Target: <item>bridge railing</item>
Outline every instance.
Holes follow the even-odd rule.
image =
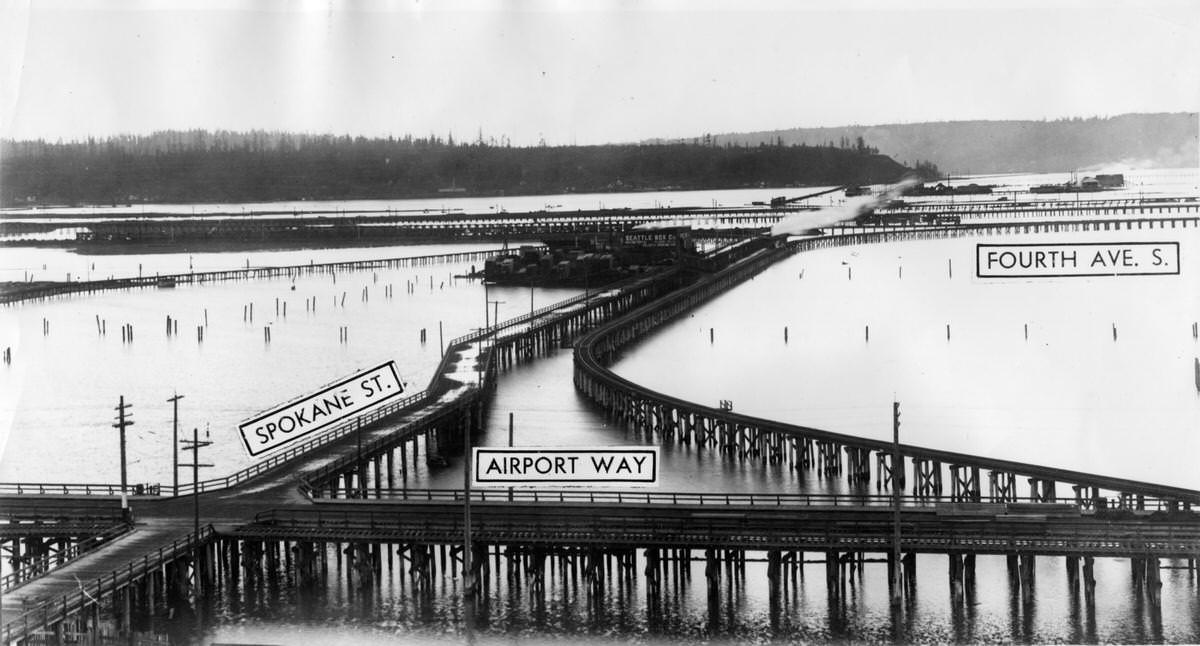
[[[671,514],[642,509],[639,513],[597,513],[568,509],[512,510],[492,508],[471,519],[475,540],[497,543],[624,546],[636,548],[676,545],[692,549],[731,547],[746,549],[856,550],[881,551],[891,547],[895,525],[888,510],[814,511],[803,523],[795,516],[761,508],[721,511],[682,510]],[[942,553],[961,551],[982,554],[1072,554],[1084,556],[1157,556],[1161,558],[1191,558],[1200,547],[1200,524],[1164,519],[1158,522],[1059,515],[959,513],[951,509],[947,514],[925,509],[906,509],[901,521],[904,548],[908,551]],[[257,514],[255,522],[233,530],[232,536],[278,539],[291,536],[303,540],[343,540],[347,534],[368,541],[396,541],[400,537],[416,542],[461,544],[464,516],[458,509],[409,510],[405,513],[375,508],[335,509],[287,508]]]
[[[1119,210],[1178,208],[1193,210],[1200,208],[1200,199],[1189,197],[1177,198],[1143,198],[1064,200],[1058,199],[992,200],[945,202],[915,201],[899,206],[883,206],[881,210],[890,211],[922,211],[935,212],[957,211],[966,213],[981,211],[994,212],[998,215],[1004,215],[1031,208],[1067,211],[1087,211],[1105,209],[1121,209]],[[1005,196],[1005,192],[997,192],[995,196]]]
[[[535,320],[552,312],[595,299],[604,292],[617,288],[623,284],[629,282],[630,278],[624,278],[589,290],[584,293],[544,306],[533,311],[492,325],[484,329],[476,331],[451,339],[447,347],[459,345],[475,341],[492,335],[502,330]]]
[[[115,537],[125,534],[132,529],[132,525],[124,522],[110,527],[95,535],[71,545],[69,556],[47,554],[33,559],[22,561],[18,568],[0,578],[0,592],[6,592],[31,578],[48,572],[55,567],[61,567],[105,544]]]
[[[117,483],[0,483],[0,494],[43,494],[66,495],[104,495],[113,496],[121,494],[121,485]],[[160,493],[158,484],[131,484],[126,486],[126,492],[130,495],[156,495]]]
[[[201,528],[199,534],[189,534],[155,551],[144,554],[142,558],[130,561],[125,567],[119,568],[88,583],[80,583],[77,591],[54,598],[46,599],[12,619],[5,617],[5,623],[0,629],[0,644],[8,644],[25,639],[71,616],[89,605],[96,604],[107,594],[124,587],[152,573],[164,564],[190,553],[216,536],[211,526]]]
[[[424,422],[457,409],[466,403],[462,401],[452,401],[450,402],[430,402],[431,407],[421,419],[408,422],[394,429],[384,437],[379,437],[362,444],[355,453],[342,456],[328,463],[302,473],[299,477],[300,490],[311,496],[319,490],[318,483],[344,471],[362,459],[395,444],[396,440],[404,437],[408,434],[425,428]]]
[[[894,505],[894,496],[887,494],[856,494],[673,492],[628,490],[487,488],[471,490],[471,502],[558,503],[647,505],[784,507],[789,506],[887,507]],[[460,503],[465,498],[461,489],[421,489],[385,488],[370,490],[365,496],[357,497],[344,491],[336,498],[313,497],[316,503],[339,503],[347,501],[359,501]],[[1079,509],[1075,505],[1060,503],[1045,503],[1032,497],[984,498],[970,503],[955,503],[942,498],[904,495],[900,497],[902,506],[940,508],[1003,508],[1009,504],[1025,504],[1036,505],[1030,509]]]
[[[373,410],[323,433],[312,439],[291,447],[264,460],[227,476],[201,481],[197,485],[200,492],[222,489],[244,482],[302,456],[316,448],[332,443],[356,431],[362,426],[373,424],[407,409],[422,405],[429,397],[429,391],[423,391]],[[197,488],[189,483],[179,487],[179,496],[193,493]]]

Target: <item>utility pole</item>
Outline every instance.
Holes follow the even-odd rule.
[[[166,400],[173,403],[173,495],[178,497],[179,489],[179,479],[178,475],[179,465],[179,458],[178,449],[179,445],[178,428],[178,401],[185,396],[175,393],[172,398]]]
[[[469,418],[463,425],[464,465],[464,496],[463,500],[464,518],[463,569],[464,597],[464,608],[469,607],[469,599],[474,594],[475,586],[472,577],[472,534],[470,501],[471,497],[471,467],[473,458],[471,448],[471,424]]]
[[[510,411],[508,418],[508,447],[511,449],[514,445],[514,413]],[[511,485],[508,489],[508,496],[509,502],[513,500],[514,489]]]
[[[480,333],[480,354],[483,350],[484,337],[484,333],[487,328],[472,328],[473,331]],[[477,386],[482,389],[483,379],[483,369],[477,372]]]
[[[498,305],[501,304],[506,303],[506,301],[501,301],[498,300],[494,301],[488,301],[493,307],[492,326],[494,327],[498,325]]]
[[[489,283],[486,279],[482,281],[484,287],[485,303],[484,314],[485,312],[485,323],[484,328],[486,329],[490,327],[489,320],[489,314],[488,307],[490,303],[489,296]]]
[[[200,468],[212,467],[212,464],[203,464],[199,462],[199,449],[213,444],[208,440],[202,441],[198,440],[198,429],[194,427],[192,440],[183,440],[184,450],[192,452],[192,462],[179,465],[185,467],[191,467],[193,474],[193,488],[194,526],[194,537],[199,538],[200,519],[199,498],[200,492],[198,474]]]
[[[356,438],[357,448],[355,468],[355,490],[358,496],[366,498],[365,485],[366,477],[364,472],[365,468],[363,463],[362,448],[362,426],[361,417],[356,420]]]
[[[119,429],[120,461],[120,482],[122,507],[123,515],[127,513],[128,507],[127,492],[126,429],[134,424],[127,414],[126,409],[131,408],[132,404],[125,404],[123,394],[119,398],[119,405],[114,409],[118,412],[117,422],[111,426]]]
[[[900,406],[899,402],[893,402],[893,450],[891,476],[893,495],[893,518],[894,524],[893,547],[893,568],[892,595],[891,602],[893,606],[899,606],[902,598],[901,585],[902,580],[901,569],[901,495],[903,467],[901,461],[899,438],[900,420]]]

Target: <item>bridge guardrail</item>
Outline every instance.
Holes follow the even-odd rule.
[[[450,340],[447,347],[475,341],[488,337],[500,331],[541,317],[551,312],[594,299],[600,294],[618,287],[631,279],[623,278],[590,290],[590,292],[577,295],[537,309],[530,313],[524,314],[518,316],[493,325],[485,329],[469,333]]]
[[[118,483],[0,483],[0,494],[104,495],[120,495],[122,486]],[[157,496],[160,492],[160,485],[153,483],[147,484],[132,484],[126,485],[126,491],[128,495],[140,495]]]
[[[141,577],[145,576],[163,564],[193,550],[216,536],[212,526],[201,528],[199,534],[190,533],[184,537],[128,563],[126,567],[117,569],[86,584],[81,583],[77,593],[65,594],[58,598],[43,600],[14,619],[6,619],[6,623],[0,627],[0,644],[8,644],[28,638],[44,627],[58,622],[90,604],[98,603],[103,596],[105,587],[111,591],[127,585]]]
[[[785,514],[754,514],[765,509],[744,509],[742,513],[703,513],[693,511],[668,515],[642,513],[637,515],[558,513],[522,513],[491,509],[472,519],[472,532],[480,541],[503,542],[514,539],[525,545],[533,542],[650,545],[680,545],[698,549],[720,543],[762,550],[771,546],[806,549],[883,550],[892,544],[895,523],[889,509],[859,510],[848,514],[817,512],[803,524]],[[1121,556],[1154,554],[1166,557],[1190,558],[1200,546],[1200,524],[1166,519],[1156,522],[1071,515],[940,514],[925,508],[907,508],[900,521],[906,551],[945,553],[953,549],[998,554],[1024,552]],[[249,537],[301,537],[312,541],[323,532],[353,532],[362,538],[364,531],[377,532],[375,540],[389,540],[401,535],[420,542],[456,542],[462,538],[463,514],[457,509],[433,509],[411,514],[377,510],[289,508],[258,513],[254,523],[235,529],[231,535]]]
[[[429,397],[429,391],[422,391],[359,416],[353,420],[341,424],[304,443],[289,448],[249,467],[224,477],[201,481],[198,486],[200,492],[226,488],[246,481],[258,475],[274,469],[287,462],[303,455],[315,448],[329,444],[357,430],[360,426],[374,423],[407,409],[422,405]],[[180,484],[179,495],[187,495],[193,493],[195,489],[192,484]]]
[[[51,562],[59,562],[60,556],[47,554],[21,564],[19,568],[0,578],[0,592],[6,592],[35,576],[49,572],[51,568]],[[121,523],[110,527],[95,535],[74,544],[71,548],[73,554],[63,559],[60,567],[88,553],[111,540],[128,532],[132,529],[132,525],[127,523]]]
[[[671,505],[781,507],[787,506],[890,507],[894,502],[894,496],[887,494],[853,494],[672,492],[629,490],[547,489],[497,488],[471,490],[471,502],[533,502],[625,504],[636,505]],[[464,492],[459,489],[415,489],[391,488],[372,491],[366,496],[313,497],[316,503],[365,502],[462,502]],[[1037,505],[1031,509],[1078,508],[1070,503],[1046,503],[1031,497],[1003,498],[984,497],[979,501],[971,503],[958,503],[937,497],[901,495],[901,506],[950,508],[956,505],[965,509],[973,504],[984,505]]]
[[[1006,200],[1002,201],[992,200],[945,202],[915,201],[894,207],[885,206],[880,210],[941,212],[952,211],[968,212],[987,211],[997,211],[1002,215],[1031,208],[1068,211],[1087,211],[1103,209],[1165,208],[1174,207],[1189,210],[1200,208],[1200,199],[1185,197],[1173,198],[1131,198],[1111,200],[1082,200],[1078,201],[1053,199]],[[998,192],[993,195],[1005,196],[1005,192]]]

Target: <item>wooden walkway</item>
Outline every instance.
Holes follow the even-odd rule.
[[[645,223],[689,224],[702,229],[762,230],[776,223],[785,214],[819,208],[814,206],[749,206],[590,210],[584,211],[540,211],[521,213],[404,213],[384,210],[376,211],[226,213],[191,216],[152,212],[129,217],[51,218],[0,221],[0,236],[15,236],[58,229],[73,233],[82,241],[116,242],[251,241],[354,241],[499,240],[512,238],[592,233],[617,233]],[[880,214],[932,214],[967,218],[1040,219],[1190,215],[1200,213],[1200,203],[1196,199],[1130,198],[1107,200],[1089,198],[1078,200],[1061,199],[973,202],[915,201],[879,208]]]
[[[60,295],[78,293],[94,293],[103,291],[125,289],[174,287],[180,285],[243,280],[255,280],[280,277],[289,279],[304,275],[322,274],[371,269],[386,269],[423,266],[438,263],[483,260],[503,252],[503,248],[430,255],[307,264],[284,266],[250,267],[238,269],[131,277],[102,280],[60,283],[29,289],[21,289],[0,293],[0,304],[40,300]]]

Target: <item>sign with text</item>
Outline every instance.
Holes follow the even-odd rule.
[[[239,425],[239,429],[246,449],[251,456],[258,456],[371,409],[400,395],[404,389],[394,363],[390,361],[377,367],[344,379],[313,394],[271,410]]]
[[[561,485],[597,484],[604,485],[656,485],[658,481],[659,447],[600,447],[584,449],[546,448],[475,448],[473,452],[473,481],[480,486]]]
[[[1178,275],[1180,268],[1179,242],[1113,242],[1106,243],[1008,244],[976,244],[976,275],[980,278],[1019,278]]]

